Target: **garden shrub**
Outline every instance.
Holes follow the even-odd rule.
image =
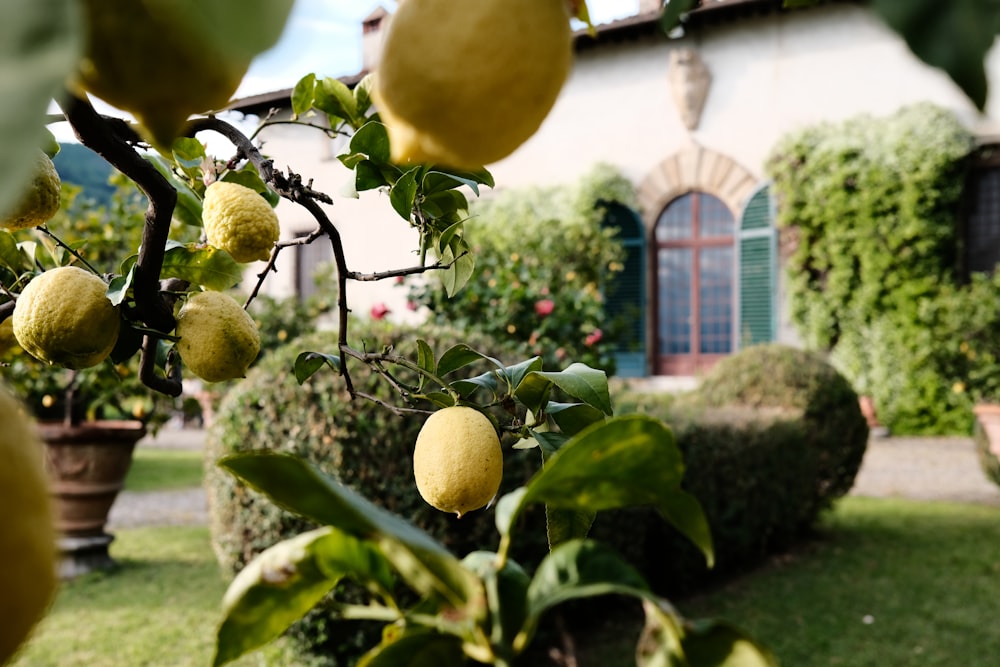
[[[615,396],[619,414],[634,410],[660,419],[671,425],[685,461],[684,488],[701,502],[711,527],[718,564],[709,572],[697,550],[647,508],[600,514],[595,522],[594,535],[618,548],[662,593],[690,592],[715,577],[751,566],[768,554],[786,547],[811,528],[820,511],[851,488],[867,445],[868,429],[856,395],[846,379],[818,354],[778,344],[752,346],[719,362],[704,379],[696,392],[669,397],[625,390]]]
[[[706,407],[740,406],[756,408],[781,408],[802,410],[809,447],[817,455],[816,488],[812,508],[808,508],[806,517],[810,517],[850,490],[861,464],[867,445],[869,429],[860,409],[858,397],[848,380],[819,354],[781,344],[764,344],[747,348],[720,361],[704,379],[693,397],[694,401]]]
[[[350,400],[341,377],[332,371],[319,372],[300,386],[293,375],[293,361],[302,350],[328,351],[336,349],[336,332],[315,332],[268,355],[222,401],[208,438],[208,464],[207,477],[213,546],[222,567],[235,574],[258,553],[282,539],[316,527],[278,507],[214,465],[214,461],[227,454],[258,449],[282,451],[305,458],[386,509],[404,517],[430,533],[460,557],[471,550],[495,548],[497,540],[492,511],[473,512],[459,520],[431,508],[418,496],[413,479],[411,460],[413,445],[424,419],[416,415],[398,416],[368,400]],[[327,623],[321,606],[289,632],[297,649],[312,665],[350,665],[366,648],[376,644],[380,623]],[[352,335],[381,346],[392,345],[401,354],[415,359],[416,338],[423,338],[439,353],[459,338],[474,348],[504,359],[503,350],[484,337],[433,326],[420,327],[419,332],[378,322],[352,324]],[[538,466],[538,452],[506,449],[503,493],[524,484]],[[375,377],[366,366],[355,362],[350,370],[357,389],[392,403],[400,404],[385,380]],[[537,562],[545,552],[543,519],[540,512],[525,518],[538,527],[525,529],[524,535],[538,535],[538,543],[522,540],[524,552],[514,555],[527,562]],[[353,597],[360,592],[342,587],[342,594]]]
[[[413,306],[427,308],[431,321],[478,331],[544,359],[546,367],[563,367],[575,361],[613,373],[614,354],[620,335],[625,332],[624,317],[608,318],[605,307],[605,287],[612,284],[615,273],[622,270],[624,253],[613,229],[601,227],[609,203],[634,206],[634,186],[611,166],[597,165],[576,184],[508,190],[472,203],[466,227],[468,237],[474,244],[477,277],[451,298],[436,280],[411,282],[409,297]]]
[[[640,508],[601,513],[595,521],[593,536],[614,546],[643,573],[654,589],[664,594],[688,593],[706,584],[710,579],[752,566],[768,554],[788,546],[812,520],[807,515],[814,504],[817,457],[806,436],[806,426],[800,411],[735,408],[706,410],[671,410],[666,413],[649,413],[670,423],[685,460],[684,488],[700,501],[712,530],[716,559],[715,569],[709,571],[699,551],[650,509]]]

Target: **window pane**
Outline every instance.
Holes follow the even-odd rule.
[[[699,211],[700,237],[706,237],[732,236],[734,232],[734,219],[728,208],[718,199],[710,195],[701,193],[699,197]]]
[[[692,250],[685,248],[668,248],[658,250],[658,275],[659,353],[667,355],[686,354],[691,353],[691,298]]]
[[[692,195],[686,194],[672,201],[661,214],[656,224],[656,241],[663,242],[692,238]]]
[[[992,272],[1000,259],[1000,168],[976,168],[972,174],[972,193],[967,228],[966,248],[968,270],[974,272]]]
[[[725,354],[732,351],[733,304],[732,293],[733,263],[733,247],[728,246],[701,249],[699,258],[700,268],[700,313],[700,352],[708,354]]]

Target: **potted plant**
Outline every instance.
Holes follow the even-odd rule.
[[[62,554],[61,575],[68,578],[94,570],[110,569],[115,565],[107,550],[114,537],[105,531],[108,514],[125,481],[136,442],[168,417],[169,398],[149,390],[139,381],[136,360],[114,362],[132,356],[126,348],[98,366],[75,371],[41,362],[18,347],[10,332],[11,320],[7,318],[0,339],[0,377],[14,389],[35,416],[46,451],[46,466],[50,474]],[[109,204],[102,205],[79,197],[80,188],[63,185],[63,207],[44,229],[19,232],[17,248],[8,248],[0,264],[5,284],[26,285],[40,270],[67,265],[85,266],[92,271],[116,256],[133,235],[141,230],[144,206],[128,184],[119,180]],[[75,239],[93,234],[95,228],[108,228],[113,216],[116,234],[82,246]],[[118,345],[128,348],[133,332],[123,328]],[[0,307],[11,306],[11,293],[0,294]]]

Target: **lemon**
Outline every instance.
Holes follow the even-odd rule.
[[[238,184],[226,182],[215,182],[207,187],[203,207],[202,219],[208,243],[229,253],[236,261],[241,263],[268,259],[272,249],[280,234],[279,222],[276,214],[268,202],[255,190]]]
[[[437,163],[460,168],[477,168],[507,156],[534,134],[553,106],[572,64],[572,36],[566,0],[479,0],[461,3],[460,10],[453,0],[410,0],[401,4],[392,19],[376,78],[375,97],[382,120],[387,124],[393,160],[400,163]]]
[[[116,107],[134,114],[157,145],[169,147],[190,115],[224,107],[235,92],[250,64],[251,56],[222,48],[188,8],[188,3],[175,0],[83,0],[84,17],[87,25],[85,53],[79,67],[77,84]]]
[[[4,664],[12,656],[47,610],[56,589],[57,554],[53,512],[43,460],[43,450],[32,423],[22,406],[4,388],[0,387],[0,463],[0,505],[4,510],[0,518],[0,603],[0,664]]]
[[[260,336],[252,317],[230,296],[214,290],[192,294],[179,312],[177,318],[176,333],[180,338],[176,346],[182,360],[195,375],[208,382],[216,382],[243,377],[248,367],[256,358],[260,350]]]
[[[66,266],[46,271],[31,280],[17,299],[12,318],[14,336],[21,347],[37,359],[72,369],[81,369],[97,365],[109,356],[117,340],[121,322],[118,308],[112,305],[106,296],[107,286],[100,277],[75,266]]]
[[[12,231],[34,227],[43,224],[53,217],[60,208],[61,182],[52,160],[43,152],[38,150],[34,166],[34,178],[14,208],[0,216],[0,228]]]
[[[486,506],[499,490],[503,471],[503,458],[498,436],[490,420],[480,412],[472,408],[458,406],[441,409],[430,416],[418,434],[413,457],[414,474],[418,491],[423,499],[437,509],[460,516],[467,512]]]

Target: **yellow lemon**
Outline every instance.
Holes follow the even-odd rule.
[[[32,423],[22,406],[4,388],[0,387],[0,469],[0,507],[6,508],[0,516],[0,592],[0,664],[4,664],[13,655],[48,609],[56,588],[57,549],[53,513],[43,461],[43,450]]]
[[[82,87],[116,107],[134,114],[157,145],[169,147],[190,115],[224,107],[233,95],[246,72],[251,60],[250,55],[221,48],[189,9],[189,3],[175,0],[82,0],[86,25],[86,51],[79,67],[78,82]]]
[[[207,291],[192,294],[179,312],[177,318],[176,333],[180,338],[176,346],[183,362],[195,375],[208,382],[216,382],[243,377],[248,367],[256,358],[260,350],[260,336],[254,321],[235,299],[221,292]]]
[[[238,262],[244,263],[259,260],[267,260],[280,234],[279,222],[276,214],[268,202],[255,190],[238,184],[226,182],[214,182],[206,188],[202,217],[207,240],[210,245],[226,251]]]
[[[34,227],[43,224],[53,217],[59,209],[61,200],[61,182],[52,160],[43,151],[38,151],[34,167],[34,178],[13,209],[0,215],[0,228],[12,231]]]
[[[31,355],[43,361],[73,369],[81,369],[97,365],[108,357],[117,341],[121,322],[118,308],[112,305],[106,295],[107,286],[101,278],[81,268],[70,266],[49,270],[33,278],[18,297],[12,318],[13,333],[19,345]]]
[[[457,406],[439,410],[428,418],[417,437],[413,458],[414,474],[418,491],[423,499],[437,509],[461,516],[467,512],[486,506],[499,490],[503,472],[503,456],[498,436],[490,420],[480,412],[472,408]]]
[[[572,61],[572,33],[566,0],[479,0],[457,4],[452,0],[406,0],[393,16],[376,78],[375,97],[380,114],[388,129],[393,160],[402,163],[437,163],[460,168],[477,168],[504,158],[535,133],[551,109],[569,73]]]

